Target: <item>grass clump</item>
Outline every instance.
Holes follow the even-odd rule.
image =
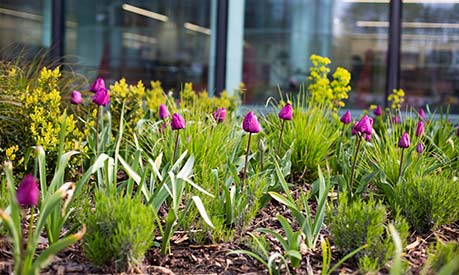
[[[424,234],[433,228],[437,228],[442,225],[449,224],[455,221],[459,216],[459,210],[457,206],[459,202],[457,195],[457,182],[444,176],[438,175],[433,176],[428,176],[420,178],[413,178],[405,183],[400,184],[396,187],[395,196],[395,202],[401,210],[401,214],[405,217],[412,229]]]
[[[84,251],[87,258],[92,262],[97,265],[106,267],[117,272],[130,270],[141,263],[147,250],[152,246],[155,227],[151,208],[143,204],[140,199],[134,198],[124,197],[117,195],[107,195],[104,193],[100,192],[95,195],[95,210],[92,211],[88,209],[82,219],[87,226],[87,233],[84,238]]]

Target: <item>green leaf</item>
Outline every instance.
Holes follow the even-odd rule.
[[[276,192],[268,192],[268,193],[272,198],[285,205],[289,208],[294,209],[298,208],[297,207],[292,201],[288,199]]]
[[[200,197],[196,196],[193,196],[192,199],[196,206],[201,216],[208,225],[209,225],[213,230],[214,226],[208,216],[205,208]]]

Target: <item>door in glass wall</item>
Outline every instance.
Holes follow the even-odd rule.
[[[306,82],[310,64],[309,55],[316,54],[330,57],[332,61],[332,70],[338,66],[348,69],[352,74],[352,80],[353,90],[350,95],[349,104],[354,107],[366,107],[371,103],[383,102],[385,84],[385,58],[387,50],[387,37],[388,3],[364,3],[369,1],[339,0],[323,0],[319,1],[311,0],[245,0],[243,79],[247,89],[245,103],[254,104],[264,103],[268,96],[278,96],[278,87],[285,92],[297,92],[301,84]]]
[[[459,113],[459,1],[431,0],[433,1],[405,1],[403,5],[401,61],[401,87],[407,91],[407,104],[416,107],[426,105],[433,107],[451,105],[453,112]]]
[[[124,1],[102,0],[98,1],[88,0],[66,0],[66,20],[70,22],[66,27],[65,52],[68,62],[75,64],[89,76],[101,76],[111,81],[117,80],[124,77],[131,83],[141,80],[148,85],[151,80],[161,80],[164,89],[179,90],[185,82],[193,82],[195,90],[205,89],[207,85],[210,38],[210,0],[163,0],[159,1],[140,0]]]
[[[51,10],[50,1],[44,0],[40,1],[32,0],[2,0],[0,3],[0,43],[1,55],[5,58],[14,57],[20,54],[29,58],[39,57],[45,50],[49,49],[50,43]]]

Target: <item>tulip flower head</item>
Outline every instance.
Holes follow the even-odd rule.
[[[37,206],[40,194],[37,181],[33,175],[27,174],[21,182],[20,185],[17,190],[16,193],[17,202],[22,206]]]
[[[364,137],[366,141],[370,142],[372,138],[372,134],[365,134]]]
[[[243,130],[250,133],[259,133],[261,130],[261,126],[258,121],[256,115],[252,112],[248,112],[244,118],[243,123]]]
[[[293,114],[293,109],[290,103],[287,103],[280,111],[278,115],[280,119],[285,120],[292,120]]]
[[[424,134],[425,129],[424,124],[422,121],[419,121],[417,125],[416,131],[415,133],[416,137],[418,137]]]
[[[382,114],[382,108],[379,104],[373,112],[375,116],[381,116]]]
[[[398,146],[401,148],[408,148],[410,145],[410,141],[409,136],[407,132],[404,132],[402,136],[399,141]]]
[[[340,119],[341,122],[347,125],[348,123],[349,125],[352,120],[351,115],[351,114],[349,110],[348,109],[345,113]]]
[[[108,106],[106,105],[110,102],[110,98],[108,90],[104,88],[100,88],[95,94],[93,97],[93,102],[99,106]]]
[[[423,107],[419,108],[418,112],[419,116],[422,120],[425,120],[425,113],[423,108],[421,108]]]
[[[357,124],[355,127],[356,131],[360,132],[362,134],[372,135],[373,123],[373,119],[369,117],[367,116],[369,115],[365,115]]]
[[[96,93],[101,89],[105,89],[105,84],[103,78],[98,77],[95,81],[94,81],[89,90],[92,92]]]
[[[392,118],[392,122],[395,124],[399,124],[400,122],[400,117],[399,116],[395,116]]]
[[[170,117],[170,112],[168,110],[166,105],[162,104],[160,104],[159,109],[159,115],[161,120],[164,120]]]
[[[219,108],[212,114],[214,119],[219,123],[223,122],[225,120],[226,116],[226,109],[224,108]]]
[[[423,150],[424,152],[424,148],[422,144],[423,143],[418,143],[416,147],[416,151],[420,154],[422,154]]]
[[[357,135],[358,133],[358,132],[356,128],[358,124],[358,122],[354,122],[354,124],[352,128],[351,134],[353,135]]]
[[[456,136],[459,137],[459,126],[456,130]]]
[[[84,101],[83,100],[81,93],[78,91],[74,90],[73,92],[72,90],[71,97],[71,101],[70,99],[71,104],[79,105],[80,104]]]
[[[186,123],[184,119],[180,114],[176,113],[174,113],[172,117],[171,126],[172,130],[177,130],[184,129],[186,127]]]

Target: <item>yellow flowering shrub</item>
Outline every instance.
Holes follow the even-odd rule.
[[[404,101],[404,99],[405,93],[403,89],[394,89],[390,95],[388,96],[388,100],[390,104],[390,108],[395,111],[399,111],[401,107],[401,105]]]
[[[125,111],[124,118],[127,123],[127,130],[131,132],[137,122],[144,117],[143,100],[145,93],[145,87],[141,80],[135,85],[131,85],[127,84],[124,78],[110,86],[110,109],[112,117],[112,123],[113,127],[112,130],[117,130],[119,125],[121,113],[123,102],[125,102]]]
[[[161,86],[161,82],[159,81],[151,81],[151,89],[146,90],[145,97],[145,101],[146,105],[148,108],[150,110],[155,114],[159,112],[159,108],[160,104],[164,104],[167,100],[167,96]]]
[[[57,81],[61,74],[59,68],[52,70],[44,68],[41,71],[37,82],[38,84],[34,89],[25,91],[21,96],[21,100],[23,105],[21,111],[24,117],[28,117],[28,129],[34,145],[42,146],[48,153],[57,152],[58,141],[62,123],[65,118],[65,138],[64,151],[77,150],[83,150],[82,142],[86,136],[77,127],[77,121],[72,114],[67,116],[60,110],[61,98],[57,85]]]
[[[219,96],[209,97],[208,92],[204,90],[198,93],[193,90],[192,83],[186,83],[183,90],[180,93],[180,109],[186,109],[194,113],[211,113],[218,108],[224,108],[229,111],[233,111],[236,107],[236,96],[229,96],[226,91],[222,91]]]
[[[310,59],[313,65],[310,69],[310,73],[308,79],[310,83],[307,89],[311,92],[310,103],[319,105],[328,108],[332,108],[336,110],[345,106],[344,100],[348,98],[348,93],[351,89],[350,85],[351,75],[347,70],[338,66],[332,76],[333,80],[330,82],[328,75],[331,69],[327,66],[332,62],[329,58],[316,55],[311,55]]]

